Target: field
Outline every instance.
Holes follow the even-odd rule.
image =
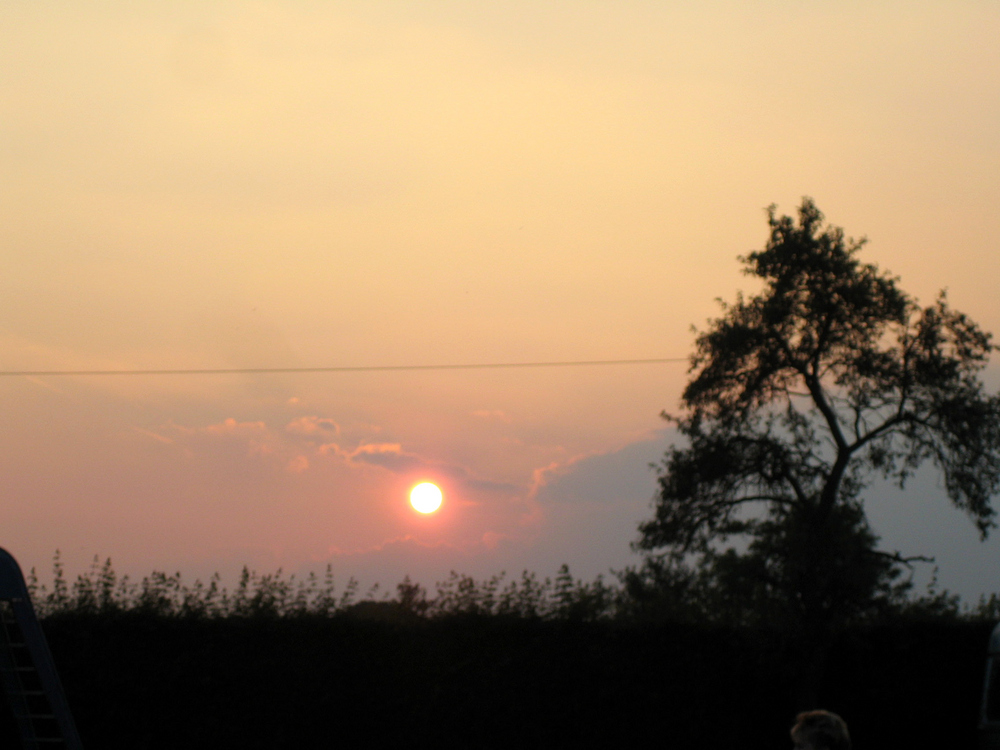
[[[438,746],[443,747],[624,747],[655,743],[663,747],[787,748],[787,729],[794,717],[792,659],[780,633],[674,624],[647,625],[496,616],[412,617],[392,607],[358,606],[332,616],[189,618],[130,613],[50,615],[43,625],[86,748],[242,748]],[[963,619],[901,622],[856,629],[840,636],[826,669],[820,703],[847,718],[857,747],[973,747],[986,643],[992,622]]]

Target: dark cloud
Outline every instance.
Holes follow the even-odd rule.
[[[359,452],[351,456],[351,461],[379,466],[395,473],[406,473],[428,467],[428,462],[416,455],[401,452],[387,451],[381,452]]]
[[[523,488],[511,483],[497,482],[491,480],[474,478],[469,469],[461,465],[427,459],[416,454],[405,452],[396,444],[364,445],[349,456],[351,461],[364,463],[381,467],[398,474],[423,472],[430,473],[449,478],[458,482],[468,489],[484,493],[512,494],[520,492]]]
[[[656,472],[649,467],[662,458],[672,438],[668,431],[662,430],[655,439],[632,443],[616,451],[585,457],[567,465],[555,467],[542,473],[543,483],[538,489],[536,496],[540,503],[556,503],[593,502],[614,503],[624,500],[640,499],[647,503],[652,497],[656,488]]]
[[[473,490],[484,493],[511,494],[521,492],[524,488],[512,483],[500,482],[496,482],[488,480],[466,479],[464,485]]]

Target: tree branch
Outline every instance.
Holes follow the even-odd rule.
[[[815,404],[824,418],[837,447],[838,455],[849,448],[843,433],[836,413],[829,404],[821,383],[816,375],[803,373],[806,385]]]
[[[918,562],[929,563],[933,563],[936,561],[934,557],[930,557],[922,555],[904,556],[898,551],[892,553],[879,550],[872,550],[871,554],[888,560],[894,563],[901,564],[912,569],[912,563]]]

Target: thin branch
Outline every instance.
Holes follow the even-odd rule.
[[[718,506],[733,507],[744,504],[754,502],[771,502],[783,505],[794,506],[797,502],[790,498],[784,496],[764,495],[749,495],[730,500],[718,502]]]
[[[786,473],[785,478],[788,481],[792,488],[800,505],[805,505],[807,502],[807,496],[799,481],[790,473]]]
[[[935,563],[935,558],[922,555],[904,556],[898,551],[892,553],[879,550],[873,550],[871,554],[905,566],[912,569],[912,564],[917,562],[928,563]]]
[[[916,415],[898,414],[889,418],[880,425],[861,437],[848,447],[848,452],[852,453],[866,444],[897,427],[898,426],[908,422],[923,423],[914,416]]]

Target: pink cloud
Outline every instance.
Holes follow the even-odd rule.
[[[166,444],[172,444],[176,441],[168,437],[160,435],[154,432],[137,427],[132,428],[138,433],[146,436],[156,441]]]
[[[211,452],[215,450],[212,444],[245,445],[248,455],[269,455],[283,452],[280,437],[272,433],[263,421],[238,422],[235,418],[227,418],[223,422],[199,427],[189,427],[170,422],[163,426],[176,434],[176,440],[191,447],[200,446],[195,449],[200,453]]]
[[[379,443],[377,444],[364,444],[359,446],[350,456],[353,458],[363,454],[382,454],[387,453],[402,454],[401,444],[395,443]],[[412,454],[404,454],[407,455],[414,455]]]
[[[554,461],[545,466],[536,468],[532,472],[532,480],[528,495],[531,498],[535,497],[540,489],[546,485],[548,481],[546,474],[550,474],[555,472],[560,469],[563,465],[556,461]]]
[[[227,418],[223,423],[205,426],[202,431],[208,434],[215,435],[240,434],[257,434],[266,432],[266,426],[263,421],[247,422],[238,422],[232,418]]]
[[[285,428],[286,432],[293,434],[310,436],[315,435],[327,436],[340,434],[340,427],[334,420],[326,418],[321,418],[317,416],[304,416],[291,421]]]
[[[345,451],[336,443],[326,443],[321,445],[316,449],[317,455],[331,455],[342,458],[346,460],[350,459],[350,453]]]

